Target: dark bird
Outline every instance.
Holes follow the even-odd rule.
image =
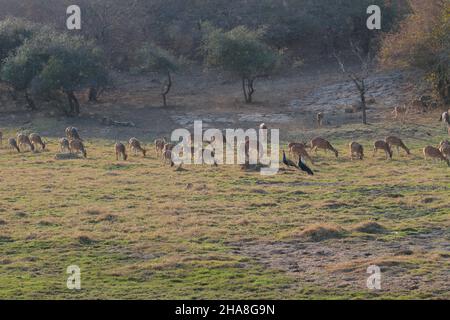
[[[298,167],[303,171],[305,172],[309,175],[314,175],[314,172],[303,162],[301,157],[299,157]]]
[[[286,158],[285,152],[283,149],[283,160],[282,160],[285,165],[289,167],[291,166],[297,168],[298,168],[296,164],[292,161]]]

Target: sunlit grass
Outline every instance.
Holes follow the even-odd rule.
[[[53,155],[58,152],[57,137],[49,137],[48,151],[37,153],[12,153],[4,144],[0,152],[0,298],[244,298],[323,298],[404,297],[402,293],[392,292],[378,295],[346,288],[331,290],[318,283],[307,283],[280,270],[272,269],[233,249],[233,244],[243,241],[282,241],[313,225],[331,223],[344,229],[343,237],[355,238],[368,236],[354,229],[360,222],[375,221],[388,231],[377,235],[382,241],[393,241],[411,234],[449,228],[450,188],[450,170],[445,163],[424,162],[420,152],[427,138],[430,144],[437,144],[446,134],[413,135],[415,127],[406,125],[404,131],[413,138],[404,139],[412,151],[412,156],[394,153],[394,160],[386,161],[381,153],[373,159],[371,147],[375,137],[384,138],[390,127],[371,125],[369,129],[356,125],[333,129],[324,129],[306,134],[322,135],[330,139],[341,153],[337,161],[332,154],[319,153],[315,158],[316,176],[310,177],[294,170],[282,170],[278,175],[268,177],[243,171],[237,166],[185,166],[186,171],[178,172],[162,163],[150,150],[148,158],[130,156],[129,161],[116,161],[112,142],[87,138],[88,159],[56,160]],[[82,290],[74,293],[66,288],[66,267],[72,264],[80,265],[82,274]],[[410,272],[431,277],[440,268],[446,268],[445,255],[430,251],[435,259]],[[366,149],[366,159],[362,161],[349,161],[346,146],[352,139],[362,143]],[[408,297],[429,297],[430,293],[418,289]],[[403,258],[401,262],[421,264],[412,256]],[[291,132],[291,136],[303,141],[304,133]],[[5,137],[14,135],[15,129],[11,128],[4,133]]]

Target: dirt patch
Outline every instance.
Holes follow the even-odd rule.
[[[443,294],[449,297],[450,287],[448,280],[450,273],[448,269],[441,268],[447,258],[438,253],[447,253],[450,246],[450,238],[448,232],[439,228],[428,232],[390,241],[362,237],[354,238],[335,238],[318,242],[302,242],[295,240],[264,242],[242,242],[233,244],[234,250],[259,262],[267,268],[281,270],[294,277],[301,283],[307,286],[312,283],[316,286],[336,292],[351,290],[356,290],[369,292],[366,286],[367,276],[367,267],[371,265],[377,265],[381,268],[382,276],[382,288],[378,293],[410,294],[412,290],[431,296],[435,294]],[[417,274],[425,263],[428,276],[424,277]],[[422,240],[427,237],[427,241]]]

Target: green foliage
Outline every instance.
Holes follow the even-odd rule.
[[[88,87],[92,85],[104,85],[107,80],[107,72],[104,66],[102,52],[92,43],[85,40],[81,37],[58,33],[45,27],[32,38],[25,41],[23,45],[17,49],[15,53],[6,58],[0,74],[1,78],[17,90],[31,89],[35,94],[48,94],[60,90],[66,92]]]
[[[426,74],[427,79],[432,83],[435,88],[437,93],[443,100],[446,104],[450,104],[450,3],[437,0],[431,0],[426,2],[415,0],[410,2],[412,3],[414,13],[402,22],[398,31],[385,37],[380,55],[382,65],[386,67],[414,67],[422,69]]]
[[[146,44],[138,50],[135,58],[136,64],[135,72],[155,72],[160,73],[175,72],[179,70],[181,63],[177,58],[168,51],[156,45],[152,44]]]
[[[203,46],[207,65],[213,67],[218,67],[246,79],[252,79],[272,73],[280,65],[281,59],[281,54],[267,45],[263,41],[264,30],[260,29],[255,31],[251,30],[244,26],[237,27],[227,32],[210,26],[205,24],[204,28],[207,30],[204,37]]]
[[[23,44],[25,40],[30,38],[39,30],[40,26],[38,25],[22,19],[9,17],[4,20],[0,21],[0,65],[3,60],[11,53]]]

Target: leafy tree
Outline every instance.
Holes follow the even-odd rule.
[[[0,68],[1,68],[3,61],[19,47],[23,44],[25,40],[31,38],[39,30],[40,26],[38,25],[22,19],[12,17],[8,17],[4,20],[0,21]],[[11,95],[14,100],[18,97],[15,89],[10,87],[9,90]]]
[[[167,107],[167,97],[172,87],[172,78],[171,74],[179,70],[181,66],[181,61],[175,57],[169,52],[153,44],[147,44],[140,48],[137,53],[136,58],[138,62],[138,67],[136,68],[138,72],[153,72],[165,75],[166,78],[161,89],[161,93],[163,100],[163,105]]]
[[[85,40],[81,37],[58,33],[48,28],[43,28],[43,30],[27,41],[6,59],[0,73],[1,78],[17,90],[23,91],[30,107],[35,110],[35,105],[29,94],[30,91],[37,95],[43,96],[52,99],[56,93],[62,93],[66,95],[70,107],[70,111],[64,110],[67,114],[79,114],[80,110],[79,103],[74,92],[80,89],[89,88],[94,83],[105,83],[107,79],[107,72],[103,63],[103,54],[93,43]]]
[[[246,103],[251,103],[254,91],[254,82],[256,78],[266,76],[274,72],[281,62],[281,54],[267,45],[262,40],[264,33],[262,29],[254,31],[244,26],[237,27],[227,32],[217,28],[214,28],[207,24],[204,24],[205,34],[203,41],[203,49],[206,59],[206,65],[213,67],[218,67],[235,75],[241,77],[244,97]]]
[[[22,19],[11,17],[9,17],[4,20],[0,21],[0,63],[13,51],[15,50],[23,44],[25,40],[31,38],[35,33],[39,31],[40,26],[38,25]]]

